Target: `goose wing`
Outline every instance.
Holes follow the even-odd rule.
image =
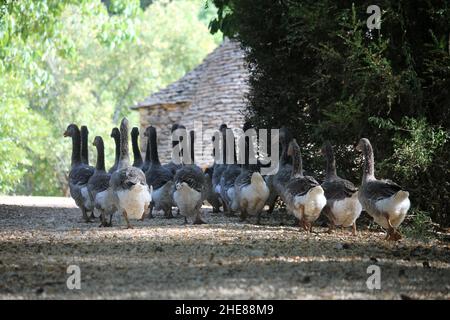
[[[154,190],[158,189],[173,179],[173,175],[170,170],[167,169],[161,166],[150,166],[146,173],[145,173],[147,184],[153,186]]]
[[[390,180],[375,180],[367,183],[364,188],[364,196],[373,201],[377,201],[382,199],[391,197],[393,195],[402,190],[401,186]]]
[[[205,179],[202,170],[196,166],[192,165],[190,166],[185,166],[178,170],[174,178],[174,180],[176,184],[184,182],[191,188],[201,193],[205,182]]]
[[[105,190],[109,187],[109,183],[111,176],[111,175],[105,172],[106,173],[98,174],[94,174],[89,180],[88,187],[89,191],[93,193],[94,194],[101,192]]]
[[[146,180],[145,175],[142,170],[134,167],[128,167],[117,171],[112,174],[110,181],[110,186],[115,189],[129,189],[137,184],[141,184],[146,185]]]
[[[89,178],[93,175],[95,170],[93,167],[85,165],[81,165],[74,168],[70,171],[69,176],[70,183],[75,184],[87,184],[89,180]]]
[[[240,188],[245,186],[251,184],[251,179],[253,172],[247,171],[249,170],[243,170],[240,174],[235,180],[235,185]]]
[[[343,179],[334,179],[336,180],[326,181],[322,184],[325,194],[325,198],[330,199],[339,200],[350,197],[358,190],[353,183],[347,180]]]
[[[313,177],[309,176],[302,176],[304,177],[295,178],[291,179],[289,183],[287,184],[286,188],[286,192],[293,194],[295,196],[300,196],[305,194],[311,189],[314,187],[319,186],[319,184]]]

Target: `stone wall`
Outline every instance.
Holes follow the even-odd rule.
[[[205,58],[201,65],[196,68],[196,72],[192,72],[175,83],[170,85],[159,93],[152,95],[145,101],[153,101],[153,105],[146,106],[144,102],[138,106],[140,114],[141,130],[151,124],[158,129],[158,146],[161,163],[169,162],[171,154],[171,140],[170,129],[173,123],[177,122],[185,125],[187,129],[196,131],[196,164],[203,166],[213,163],[211,138],[213,131],[218,130],[219,126],[224,123],[236,131],[242,128],[244,119],[243,113],[246,105],[245,97],[248,92],[248,71],[244,59],[244,53],[241,49],[239,43],[225,39],[223,43]],[[178,92],[180,97],[187,97],[183,92],[183,88],[189,88],[189,95],[192,101],[179,103],[154,103],[159,99],[174,99],[174,90]],[[141,136],[142,147],[145,151],[146,139]],[[186,86],[185,81],[195,84],[194,86]]]

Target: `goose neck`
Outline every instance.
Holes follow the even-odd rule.
[[[96,145],[97,151],[97,157],[96,170],[101,171],[105,171],[105,167],[104,150],[104,144],[102,139],[99,139],[99,140]]]
[[[372,146],[369,144],[365,144],[363,150],[364,163],[363,170],[364,170],[363,175],[363,182],[375,179],[374,170],[374,156]]]

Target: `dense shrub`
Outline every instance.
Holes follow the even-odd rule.
[[[246,49],[250,70],[250,93],[246,116],[259,127],[289,126],[303,147],[306,167],[320,176],[324,163],[317,151],[324,140],[331,140],[336,147],[339,174],[357,182],[361,178],[360,159],[352,146],[362,137],[370,138],[374,148],[377,176],[394,179],[410,191],[414,209],[425,212],[438,222],[450,224],[449,150],[450,86],[450,7],[447,1],[378,0],[376,4],[382,9],[381,30],[369,30],[366,25],[368,7],[374,1],[313,0],[298,1],[248,0],[211,0],[219,8],[217,18],[210,23],[211,31],[221,30],[227,35],[238,39]]]

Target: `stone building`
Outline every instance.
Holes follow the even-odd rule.
[[[221,124],[225,123],[234,130],[242,127],[244,118],[243,113],[245,106],[245,97],[248,92],[248,72],[244,60],[244,53],[238,42],[226,39],[195,68],[180,79],[161,90],[151,95],[131,109],[139,111],[141,133],[149,125],[155,126],[158,131],[158,149],[161,163],[169,162],[171,155],[171,136],[170,129],[173,123],[181,123],[189,130],[195,129],[196,134],[196,164],[203,165],[211,163],[213,159],[211,155],[212,151],[211,132],[218,129]],[[141,144],[143,150],[146,146],[145,139],[141,134]]]

